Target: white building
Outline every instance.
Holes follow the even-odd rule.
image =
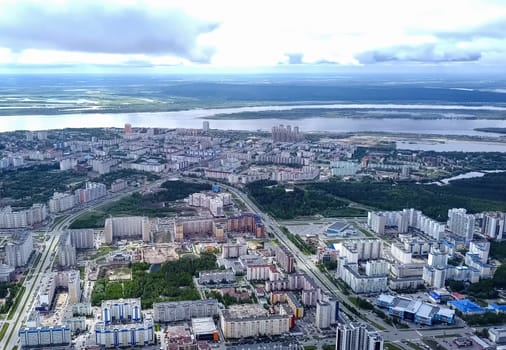
[[[57,213],[65,211],[74,208],[76,204],[75,199],[75,195],[71,194],[55,192],[51,198],[48,203],[50,213]]]
[[[16,267],[14,268],[25,266],[28,262],[30,257],[34,250],[33,239],[31,232],[18,232],[20,233],[15,233],[5,241],[4,246],[2,247],[5,252],[5,260],[9,266]]]
[[[226,339],[236,339],[249,337],[270,336],[275,336],[289,333],[290,323],[290,315],[270,314],[262,306],[255,304],[250,305],[233,305],[227,309],[221,311],[220,323],[223,334]]]
[[[8,265],[4,264],[0,264],[0,282],[4,283],[6,282],[10,282],[14,277],[15,267]]]
[[[155,322],[162,323],[184,321],[188,321],[193,318],[210,317],[218,316],[218,303],[216,299],[208,299],[206,300],[187,301],[175,302],[169,302],[153,303],[153,317]]]
[[[66,231],[66,235],[70,235],[72,244],[76,249],[90,249],[94,248],[94,233],[93,229],[70,229]]]
[[[402,264],[411,264],[412,262],[412,253],[408,251],[406,251],[402,245],[396,243],[392,243],[391,246],[391,254],[394,258],[395,259]]]
[[[490,242],[488,241],[471,241],[469,247],[469,254],[476,254],[479,258],[482,263],[486,263],[488,262],[490,247]]]
[[[71,342],[71,332],[70,327],[61,325],[56,326],[52,326],[36,327],[32,328],[28,327],[22,327],[18,332],[21,347],[23,348],[48,347],[46,348],[57,346],[69,346]]]
[[[239,242],[237,243],[227,243],[223,244],[222,249],[222,257],[225,258],[237,258],[241,256],[246,255],[248,247],[246,242]]]
[[[482,228],[481,233],[490,238],[498,240],[502,240],[505,232],[506,232],[506,213],[494,212],[492,213],[485,213],[483,216]]]
[[[443,266],[435,266],[437,267],[425,266],[423,272],[423,279],[427,285],[439,289],[444,288],[445,284],[447,269]]]
[[[384,342],[382,338],[376,330],[372,326],[354,322],[350,323],[344,323],[338,325],[336,333],[336,350],[383,350],[384,346]]]
[[[123,322],[140,322],[142,318],[141,309],[141,301],[137,298],[132,299],[126,299],[106,300],[102,301],[101,307],[102,313],[102,318],[103,322],[107,325],[111,323],[113,324]]]
[[[131,347],[138,346],[140,347],[149,345],[154,343],[154,324],[152,319],[147,318],[142,321],[135,323],[109,325],[103,322],[97,322],[95,326],[95,341],[97,345],[106,348]]]
[[[458,209],[454,208],[448,210],[448,221],[447,223],[449,230],[459,236],[464,237],[467,242],[473,239],[474,230],[475,224],[475,216],[467,213],[466,209],[460,208]]]
[[[79,303],[81,298],[81,291],[80,274],[78,270],[71,270],[67,271],[51,272],[45,274],[41,283],[36,300],[36,307],[43,310],[49,310],[52,304],[55,295],[56,289],[60,287],[68,290],[68,300],[70,304]]]
[[[75,199],[76,203],[82,204],[97,200],[107,195],[106,185],[101,183],[90,182],[86,182],[84,189],[79,189],[75,191]]]
[[[349,240],[345,242],[338,244],[337,249],[339,252],[341,257],[345,257],[349,263],[357,263],[362,260],[378,259],[382,257],[383,245],[381,240],[375,239],[360,239],[356,240]]]
[[[363,275],[359,273],[359,265],[355,263],[348,263],[345,258],[340,258],[338,261],[338,266],[336,274],[336,277],[340,278],[356,293],[375,293],[387,290],[388,284],[388,279],[386,274],[380,275]],[[370,270],[375,270],[375,267],[370,267]]]
[[[492,327],[488,329],[489,337],[489,339],[493,342],[497,344],[506,344],[506,327]]]
[[[404,209],[400,211],[368,212],[368,224],[374,232],[379,233],[384,232],[385,227],[397,227],[398,233],[406,233],[410,228],[418,230],[438,240],[443,237],[445,230],[445,225],[434,220],[422,214],[422,212],[411,208],[412,209]]]
[[[205,284],[214,283],[219,284],[224,282],[227,283],[235,282],[235,273],[230,269],[225,270],[218,270],[204,271],[200,271],[198,280],[199,284]]]
[[[316,305],[316,315],[315,322],[316,326],[320,329],[325,329],[330,327],[331,326],[332,318],[332,309],[331,304],[323,301],[319,301]]]
[[[448,262],[448,255],[447,253],[436,248],[432,248],[432,249],[428,256],[428,265],[432,267],[446,267]]]
[[[34,225],[43,221],[47,218],[48,213],[46,205],[42,204],[34,204],[31,208],[19,211],[13,211],[10,206],[3,207],[0,211],[0,228],[21,228]]]
[[[368,212],[368,222],[367,220],[368,225],[374,233],[379,234],[384,234],[384,232],[386,224],[386,217],[383,213],[379,212]]]
[[[104,229],[104,235],[105,243],[109,244],[113,242],[113,240],[120,239],[135,239],[133,238],[141,239],[146,242],[149,242],[151,238],[151,225],[149,219],[150,218],[138,216],[131,216],[127,217],[115,217],[106,219]]]
[[[59,243],[58,258],[60,266],[64,267],[77,266],[77,257],[76,250],[71,241],[71,236],[63,234],[60,239]]]
[[[76,166],[77,166],[77,160],[73,158],[68,158],[60,160],[59,165],[61,171],[71,170],[72,169]]]

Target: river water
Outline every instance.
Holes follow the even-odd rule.
[[[56,129],[78,127],[121,127],[126,123],[141,127],[182,128],[202,128],[202,118],[208,118],[220,114],[229,114],[243,112],[253,112],[274,110],[307,109],[315,108],[322,109],[349,109],[353,108],[366,109],[387,109],[408,110],[414,108],[428,110],[452,109],[457,110],[496,110],[505,107],[487,106],[394,105],[352,104],[334,104],[330,105],[266,106],[216,109],[197,109],[181,111],[134,113],[96,113],[52,115],[26,115],[0,116],[0,131]],[[445,135],[471,135],[496,136],[500,135],[475,131],[474,128],[491,127],[506,127],[506,120],[466,119],[451,118],[433,119],[389,118],[364,118],[342,117],[328,118],[316,117],[292,120],[272,118],[252,119],[209,120],[211,128],[235,130],[270,130],[274,125],[285,124],[298,125],[302,131],[357,132],[379,132]]]

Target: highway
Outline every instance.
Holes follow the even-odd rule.
[[[344,301],[350,304],[348,297],[341,292],[314,263],[309,257],[301,253],[297,247],[293,244],[279,228],[278,223],[269,215],[260,210],[246,194],[236,188],[220,183],[221,186],[232,193],[245,204],[248,209],[261,217],[267,227],[272,228],[274,234],[277,239],[288,247],[296,259],[298,268],[312,277],[322,288],[322,290],[337,298],[340,302]],[[470,327],[444,327],[436,328],[416,326],[416,328],[400,329],[385,323],[382,319],[370,311],[364,311],[357,308],[361,313],[360,318],[366,323],[370,324],[373,322],[383,328],[378,330],[386,341],[394,342],[402,347],[401,340],[418,341],[423,337],[440,336],[447,334],[456,334],[473,333]],[[340,310],[354,317],[359,317],[352,313],[340,303]],[[344,315],[343,321],[348,322],[349,318]],[[340,317],[344,314],[340,313]]]

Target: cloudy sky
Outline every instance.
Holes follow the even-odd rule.
[[[276,69],[288,71],[321,70],[341,68],[370,69],[380,67],[420,69],[424,67],[447,67],[477,69],[500,69],[506,66],[506,0],[290,0],[184,0],[178,1],[130,0],[0,0],[0,71],[50,70],[74,67],[81,69],[121,69],[133,71],[248,71]]]

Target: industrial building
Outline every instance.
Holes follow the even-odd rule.
[[[455,320],[455,313],[453,310],[424,302],[403,297],[381,294],[376,301],[376,305],[379,307],[388,309],[388,315],[396,317],[416,323],[426,325],[431,325],[435,323],[442,323],[453,324]]]

